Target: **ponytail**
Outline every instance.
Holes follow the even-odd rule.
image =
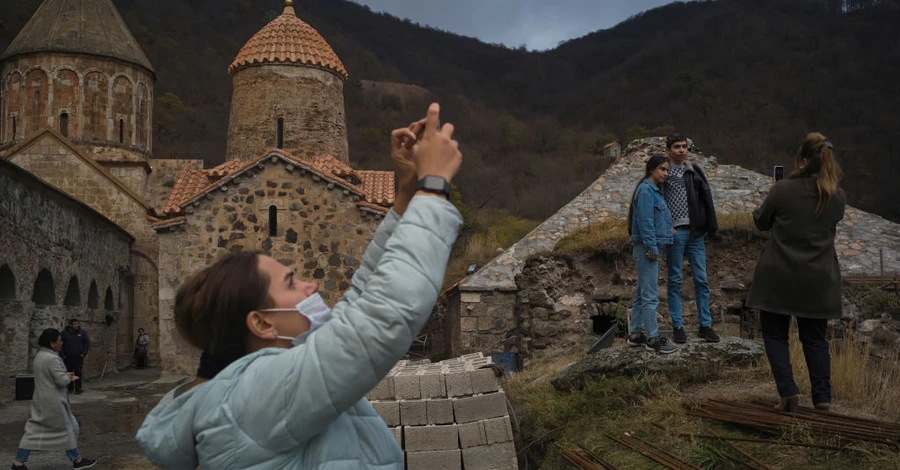
[[[816,185],[818,196],[818,200],[815,212],[817,216],[821,215],[830,198],[837,190],[843,175],[842,171],[833,153],[833,144],[823,135],[819,133],[809,133],[797,154],[797,169],[789,175],[789,179],[816,176]],[[804,166],[802,161],[807,160]]]

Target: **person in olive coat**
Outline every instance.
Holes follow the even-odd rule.
[[[794,380],[790,360],[788,339],[791,317],[796,317],[800,339],[809,372],[813,404],[818,409],[829,410],[831,399],[829,344],[826,337],[827,320],[840,317],[842,312],[840,270],[834,244],[837,225],[844,216],[846,197],[839,185],[842,172],[834,156],[832,144],[820,133],[810,133],[797,153],[796,169],[786,179],[775,184],[761,206],[754,211],[753,216],[758,229],[770,231],[770,237],[757,263],[747,305],[760,311],[760,319],[766,351],[781,400],[776,408],[782,411],[794,411],[798,406],[799,390]]]

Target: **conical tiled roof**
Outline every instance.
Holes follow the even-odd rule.
[[[2,55],[0,60],[23,54],[39,52],[65,52],[114,58],[138,65],[154,73],[150,62],[134,38],[110,0],[45,0]]]
[[[295,15],[291,0],[287,0],[283,14],[271,21],[251,38],[242,48],[228,70],[230,74],[247,67],[266,64],[301,64],[325,69],[334,73],[345,80],[349,75],[338,57],[322,36],[313,28]]]

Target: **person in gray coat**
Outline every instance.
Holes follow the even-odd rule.
[[[754,211],[753,216],[758,229],[770,231],[770,236],[756,267],[747,305],[760,311],[760,320],[766,351],[781,400],[776,409],[783,411],[795,411],[799,401],[799,390],[794,381],[790,360],[788,339],[791,317],[796,317],[800,339],[809,372],[813,404],[817,409],[828,410],[831,402],[830,365],[829,345],[826,336],[827,320],[841,317],[841,274],[834,246],[836,227],[844,216],[846,197],[839,185],[842,173],[833,153],[833,145],[821,133],[810,133],[797,153],[797,168],[787,179],[776,183],[761,206]]]
[[[32,450],[45,451],[64,450],[76,469],[93,467],[97,461],[81,457],[76,444],[80,426],[70,411],[66,387],[69,383],[79,378],[72,373],[67,371],[58,353],[62,346],[62,338],[59,331],[51,328],[43,331],[38,341],[40,348],[33,362],[35,388],[31,406],[31,415],[25,426],[25,433],[20,442],[12,468],[16,470],[27,469],[25,465]]]

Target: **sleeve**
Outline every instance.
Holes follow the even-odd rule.
[[[633,215],[637,220],[638,235],[642,242],[646,247],[649,253],[654,254],[658,254],[658,250],[655,226],[655,208],[647,189],[642,184],[636,195],[635,208]]]
[[[717,216],[711,187],[707,177],[700,166],[696,166],[697,173],[699,174],[701,182],[701,193],[700,193],[706,214],[707,222],[706,230],[713,236],[718,230]]]
[[[61,358],[56,356],[50,365],[50,374],[57,386],[61,388],[67,386],[71,381],[68,375],[64,364]]]
[[[430,315],[438,296],[452,245],[463,220],[453,205],[441,198],[430,196],[415,196],[393,233],[379,234],[367,252],[367,266],[360,279],[354,279],[353,289],[335,307],[334,318],[312,334],[306,343],[281,353],[260,356],[238,377],[225,405],[245,434],[260,445],[278,452],[292,448],[320,433],[344,412],[364,397],[406,352],[412,340]]]
[[[770,231],[773,225],[777,206],[777,202],[779,187],[782,183],[780,182],[773,186],[762,204],[753,211],[753,217],[755,224],[760,231]]]
[[[339,301],[334,310],[335,314],[344,309],[338,307],[342,304],[357,299],[365,290],[368,279],[375,270],[384,253],[388,240],[390,239],[400,220],[400,217],[392,208],[387,214],[375,233],[363,256],[362,265],[353,275],[350,288]]]

